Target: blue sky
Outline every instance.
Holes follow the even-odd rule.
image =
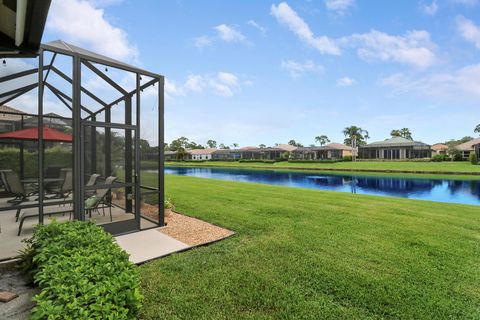
[[[342,128],[355,124],[369,131],[372,141],[386,139],[392,129],[409,127],[415,139],[431,143],[473,134],[473,127],[479,123],[480,73],[480,2],[475,0],[451,0],[371,1],[352,0],[246,1],[192,0],[166,1],[100,0],[96,1],[54,0],[43,41],[59,39],[138,65],[166,76],[166,140],[183,136],[200,143],[213,138],[219,143],[249,145],[285,143],[292,138],[306,145],[313,143],[315,135],[326,134],[333,141],[343,141]]]

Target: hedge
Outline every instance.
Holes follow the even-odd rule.
[[[45,168],[51,165],[56,165],[64,167],[72,167],[72,151],[68,148],[57,146],[55,147],[45,149],[44,156],[44,166]],[[20,171],[20,152],[19,148],[4,148],[0,150],[0,169],[9,169],[19,173]],[[24,152],[24,175],[28,177],[38,176],[38,152],[31,152],[25,149]]]
[[[263,163],[272,164],[276,162],[276,160],[270,160],[252,159],[241,159],[237,162],[242,163]]]
[[[128,259],[128,254],[121,249],[114,241],[113,237],[92,222],[72,221],[61,223],[54,221],[47,225],[40,225],[36,227],[32,238],[27,241],[27,246],[23,253],[22,266],[23,270],[29,273],[41,290],[39,294],[34,297],[36,304],[31,313],[31,319],[136,319],[140,311],[142,298],[140,291],[140,283],[137,269]]]
[[[290,160],[287,162],[292,163],[333,163],[340,162],[343,160]]]

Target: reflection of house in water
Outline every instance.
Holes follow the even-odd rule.
[[[406,195],[414,193],[420,193],[429,192],[437,185],[441,185],[443,181],[439,180],[408,179],[400,178],[378,177],[356,177],[356,184],[357,188],[361,188],[365,190],[373,190],[386,192],[393,193],[399,195]]]
[[[472,195],[479,199],[480,199],[480,181],[468,181],[454,180],[452,181],[448,181],[448,188],[451,194],[453,195],[463,193]]]

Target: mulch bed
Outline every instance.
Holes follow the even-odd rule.
[[[165,220],[168,226],[158,229],[158,231],[170,236],[188,245],[195,246],[219,240],[225,238],[234,234],[234,232],[195,218],[173,212],[168,215],[166,215]]]
[[[201,245],[222,239],[232,235],[234,232],[209,223],[202,220],[191,217],[165,209],[165,218],[166,226],[158,229],[158,231],[170,236],[188,245],[193,246]],[[141,214],[158,222],[158,206],[145,203],[142,203],[141,210]],[[120,205],[124,206],[124,199],[120,200],[114,199],[113,202]]]

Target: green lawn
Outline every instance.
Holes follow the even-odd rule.
[[[287,169],[304,169],[327,170],[339,170],[383,172],[426,173],[455,174],[476,174],[480,175],[480,165],[473,165],[468,162],[402,162],[398,161],[384,162],[365,161],[351,162],[323,163],[300,163],[278,162],[273,164],[257,163],[222,162],[213,161],[211,162],[200,162],[196,163],[188,162],[166,162],[167,166],[176,166],[180,165],[189,166],[193,165],[197,166],[236,167],[262,168]]]
[[[479,207],[322,191],[166,175],[167,194],[175,201],[177,210],[236,231],[235,236],[215,244],[175,255],[149,263],[141,267],[143,292],[145,296],[143,318],[148,319],[359,319],[395,318],[400,319],[480,319],[480,211]]]

